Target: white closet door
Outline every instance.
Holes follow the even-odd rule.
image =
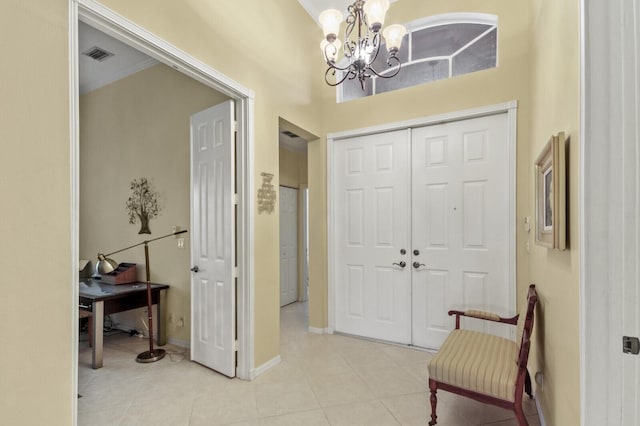
[[[412,133],[412,261],[412,287],[413,345],[438,349],[454,325],[453,318],[446,314],[451,309],[482,309],[506,315],[510,313],[510,287],[516,284],[509,282],[509,164],[506,113],[414,129]],[[508,337],[509,329],[504,325],[468,320],[464,328],[477,329]]]
[[[280,262],[280,307],[297,301],[298,296],[297,291],[297,252],[298,248],[297,239],[297,206],[298,190],[286,187],[280,186]]]
[[[409,157],[409,130],[404,130],[342,140],[336,143],[334,154],[335,245],[334,256],[336,317],[335,328],[341,332],[401,343],[410,343],[410,294],[409,237],[410,221],[409,186],[410,182]],[[402,261],[406,263],[405,267],[397,265]]]

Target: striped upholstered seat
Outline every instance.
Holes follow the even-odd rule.
[[[438,353],[428,365],[429,377],[439,382],[509,401],[514,401],[517,372],[517,348],[515,342],[503,338],[474,331],[458,329],[452,331]]]
[[[455,329],[448,336],[437,355],[430,361],[428,367],[431,410],[430,426],[437,425],[437,391],[442,390],[451,392],[514,411],[519,425],[524,426],[528,425],[522,406],[523,389],[529,387],[530,381],[527,370],[527,364],[530,348],[537,294],[533,283],[528,289],[526,305],[520,314],[510,318],[504,318],[492,313],[474,310],[460,311],[455,310],[449,311],[449,315],[455,315]],[[460,329],[460,317],[466,317],[516,326],[516,342],[492,335],[475,331]]]

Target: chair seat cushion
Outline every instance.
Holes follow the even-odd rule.
[[[513,402],[515,398],[515,387],[517,375],[516,353],[517,349],[516,344],[511,340],[475,331],[456,329],[451,332],[438,353],[429,363],[428,368],[430,378],[434,380],[461,388],[496,397],[505,400]]]

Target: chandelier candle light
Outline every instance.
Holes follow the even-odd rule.
[[[347,79],[351,80],[358,78],[363,91],[366,79],[374,75],[381,78],[391,78],[398,74],[402,65],[397,55],[403,38],[406,33],[405,27],[397,24],[390,25],[382,30],[386,13],[389,7],[389,0],[357,0],[348,7],[344,43],[337,36],[343,17],[342,13],[335,9],[329,9],[322,12],[318,18],[325,36],[320,46],[328,67],[325,73],[325,81],[331,86],[336,86],[342,83]],[[389,67],[397,67],[389,73],[381,73],[375,70],[372,66],[379,53],[381,41],[381,29],[388,52],[386,62]],[[342,67],[337,64],[338,55],[342,46],[344,56],[348,63]],[[328,74],[336,75],[336,71],[340,71],[343,75],[335,78],[335,82],[329,81]]]

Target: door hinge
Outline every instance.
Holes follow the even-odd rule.
[[[623,353],[625,353],[637,355],[640,353],[640,341],[638,337],[635,337],[623,336]]]
[[[234,205],[238,205],[239,201],[238,194],[236,193],[234,193],[232,197],[232,201]]]
[[[232,270],[232,277],[233,279],[237,279],[239,275],[239,272],[238,267],[233,267]]]
[[[233,345],[233,351],[236,352],[239,350],[239,345],[238,340],[234,340]]]
[[[235,121],[234,120],[233,125],[234,132],[238,132],[238,123],[239,122]]]

